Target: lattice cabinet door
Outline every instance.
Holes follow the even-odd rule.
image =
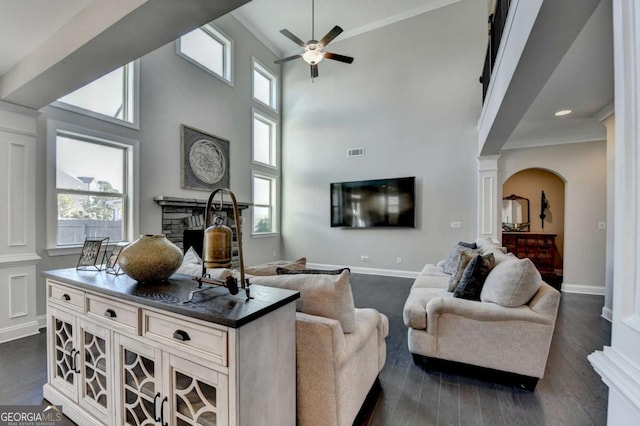
[[[48,313],[48,324],[47,331],[49,335],[50,345],[53,350],[48,353],[49,373],[49,383],[59,391],[72,400],[77,402],[78,390],[78,378],[80,354],[78,352],[78,340],[77,320],[76,316],[65,311],[53,308],[49,308]]]
[[[160,424],[160,413],[162,408],[167,405],[168,399],[163,402],[161,379],[162,372],[161,351],[153,347],[119,334],[115,334],[114,338],[116,350],[115,368],[116,372],[115,376],[116,396],[116,420],[115,424],[120,425],[143,426]]]
[[[229,422],[228,409],[228,377],[218,372],[208,369],[179,357],[170,354],[165,364],[169,369],[169,383],[165,385],[169,396],[170,404],[170,425],[178,426],[197,425],[214,426],[227,426]]]
[[[97,325],[92,322],[81,319],[79,323],[79,335],[81,343],[80,368],[81,373],[80,380],[80,403],[83,407],[97,418],[110,425],[113,414],[112,387],[112,371],[111,332],[101,326]]]

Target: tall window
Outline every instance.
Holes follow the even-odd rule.
[[[277,124],[274,120],[254,110],[252,124],[252,162],[276,168],[277,164],[276,139]]]
[[[253,61],[253,82],[252,86],[253,90],[253,98],[258,101],[274,110],[277,110],[277,77],[271,71],[261,64],[254,58]]]
[[[177,49],[179,55],[206,71],[220,78],[229,83],[233,83],[232,72],[232,58],[233,44],[232,40],[210,24],[207,24],[183,36],[178,40]]]
[[[136,70],[135,63],[132,62],[111,72],[96,80],[59,99],[54,105],[81,113],[116,122],[123,122],[133,124],[137,124],[137,109]]]
[[[48,210],[48,232],[49,248],[61,248],[81,245],[86,237],[109,237],[110,242],[129,240],[133,235],[133,170],[135,141],[131,141],[111,139],[90,131],[80,133],[70,126],[66,128],[62,125],[56,128],[57,123],[51,121],[48,127],[52,130],[50,151],[54,158],[55,169],[49,172],[52,194],[49,199],[52,205]]]
[[[254,172],[252,182],[253,216],[253,226],[252,233],[255,235],[277,233],[276,224],[276,193],[277,177],[262,175]]]

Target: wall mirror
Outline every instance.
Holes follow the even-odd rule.
[[[502,229],[505,231],[529,231],[530,227],[530,218],[529,199],[512,194],[512,195],[503,198],[502,211]]]

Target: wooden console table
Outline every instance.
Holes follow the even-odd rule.
[[[502,245],[519,258],[529,258],[534,264],[544,278],[555,276],[554,269],[554,259],[556,251],[555,239],[558,234],[522,232],[502,232]]]
[[[295,300],[299,298],[299,292],[255,285],[251,287],[253,299],[246,301],[243,292],[231,297],[226,288],[218,288],[197,295],[193,303],[182,303],[196,284],[189,276],[176,274],[166,283],[140,284],[125,275],[115,276],[101,272],[65,269],[43,272],[47,280],[47,352],[48,380],[43,389],[45,399],[63,407],[63,412],[78,424],[91,425],[295,425],[296,417]]]

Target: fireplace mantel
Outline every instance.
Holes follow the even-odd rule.
[[[194,207],[205,208],[208,200],[198,199],[184,198],[168,196],[156,196],[153,200],[161,206],[180,207]],[[250,203],[238,202],[238,209],[241,210],[249,208],[251,205]],[[227,200],[223,200],[223,205],[226,207],[230,207],[232,204],[227,196]],[[216,198],[216,204],[220,205]]]

